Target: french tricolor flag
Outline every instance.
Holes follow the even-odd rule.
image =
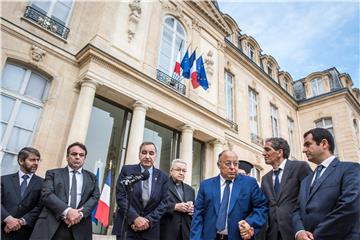
[[[194,89],[195,89],[200,86],[197,80],[196,62],[196,51],[195,49],[190,58],[191,72],[190,70],[191,74],[191,82]]]
[[[109,223],[110,203],[111,183],[111,171],[109,171],[104,185],[102,191],[98,204],[98,206],[96,212],[95,217],[104,227],[108,227]]]

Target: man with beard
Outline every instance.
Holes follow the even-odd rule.
[[[19,171],[13,174],[1,176],[1,239],[6,240],[24,240],[29,239],[33,229],[33,227],[40,213],[41,209],[40,198],[43,179],[35,174],[40,160],[40,154],[37,149],[29,147],[24,147],[18,154],[18,163],[20,167]]]

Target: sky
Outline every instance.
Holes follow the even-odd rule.
[[[218,0],[219,6],[221,11],[228,14],[237,22],[242,34],[250,35],[256,39],[262,50],[262,54],[267,54],[273,56],[277,61],[280,66],[280,70],[289,72],[294,81],[303,78],[313,72],[325,70],[332,67],[336,67],[340,73],[348,73],[351,77],[354,84],[353,87],[360,88],[360,1],[356,0],[348,1],[299,1],[291,0],[285,1],[267,0],[269,1],[229,0]]]

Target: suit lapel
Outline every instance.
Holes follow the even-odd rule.
[[[64,199],[68,200],[65,202],[68,202],[69,196],[69,174],[68,167],[66,167],[62,169],[61,173],[64,184],[65,190],[65,192],[66,198]]]
[[[156,187],[154,186],[157,186],[157,182],[159,181],[159,177],[160,171],[154,167],[153,170],[152,181],[151,188],[151,192],[149,200],[149,202],[152,197],[153,196],[157,194],[157,192],[162,188]]]
[[[213,196],[215,211],[217,215],[220,207],[221,190],[220,183],[220,175],[218,175],[213,181],[214,188],[212,187],[213,192]]]
[[[87,191],[87,188],[88,184],[87,184],[90,180],[90,178],[87,172],[83,169],[82,168],[83,182],[81,194],[81,199],[82,201],[85,191],[86,189]]]
[[[16,173],[11,176],[11,180],[13,187],[13,189],[15,190],[16,198],[17,196],[17,201],[18,203],[20,199],[21,200],[20,184],[19,179],[19,175],[18,175],[19,173],[18,172]]]
[[[240,194],[242,177],[240,174],[238,177],[237,176],[233,182],[232,189],[231,193],[228,211],[228,215],[229,215],[235,204],[237,199],[236,196],[238,196]]]
[[[173,193],[173,194],[180,203],[182,201],[179,196],[178,193],[175,188],[175,185],[172,179],[171,178],[170,176],[169,181],[169,191]],[[185,198],[185,190],[184,192],[184,200]]]
[[[285,190],[286,183],[288,182],[287,180],[291,174],[293,170],[292,165],[292,164],[291,160],[287,160],[287,161],[283,170],[283,172],[280,184],[280,191],[276,199],[278,201],[279,201],[282,194]]]
[[[273,172],[272,170],[266,175],[265,176],[265,180],[264,185],[265,183],[265,188],[269,188],[268,189],[272,198],[276,200],[275,193],[274,189],[272,176]]]
[[[313,188],[310,194],[309,199],[311,199],[311,198],[314,194],[319,188],[326,178],[334,171],[336,166],[337,166],[339,161],[335,158],[327,168],[326,168],[324,172],[317,181],[313,187]],[[311,177],[310,184],[312,179]],[[310,190],[310,185],[309,188]]]

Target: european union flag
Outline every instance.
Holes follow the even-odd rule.
[[[190,77],[190,66],[188,50],[185,53],[185,54],[182,60],[180,65],[183,71],[182,74],[183,77],[189,79]]]
[[[208,88],[208,83],[205,69],[202,57],[201,55],[197,60],[196,62],[197,64],[197,80],[200,86],[202,86],[204,90],[207,90]]]

